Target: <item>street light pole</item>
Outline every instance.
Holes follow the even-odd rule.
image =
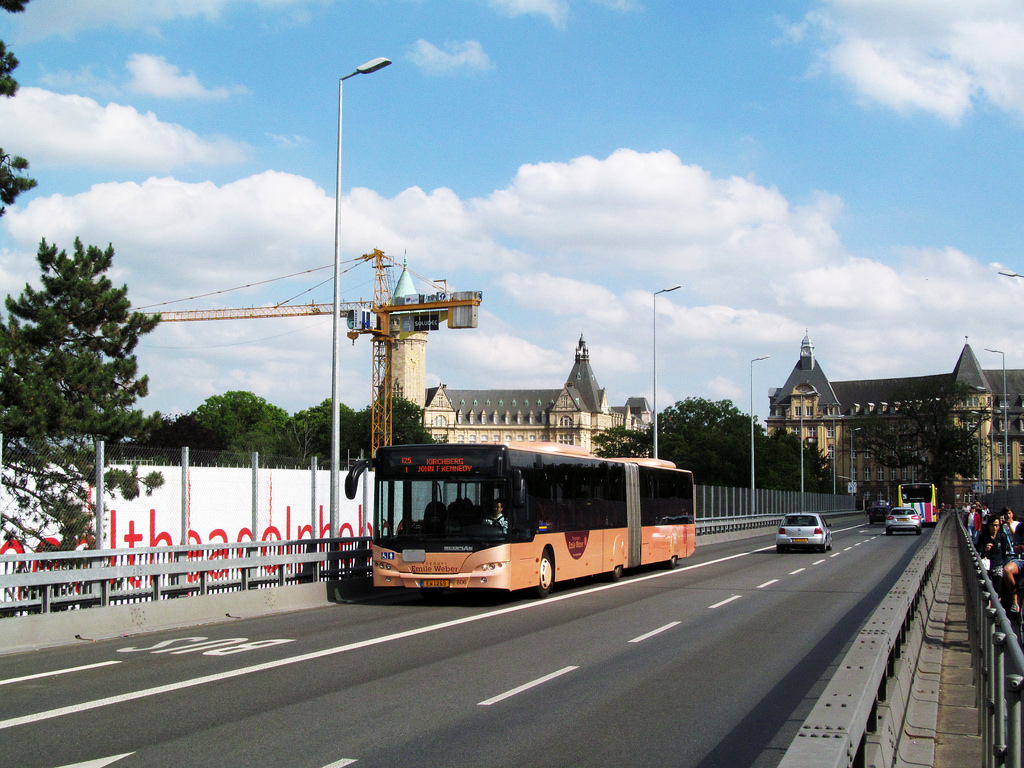
[[[368,74],[388,66],[392,62],[385,58],[376,58],[358,67],[354,72],[340,78],[338,93],[338,127],[336,193],[336,224],[335,229],[332,330],[333,334],[332,349],[331,439],[330,523],[329,537],[336,537],[339,533],[339,508],[340,502],[339,483],[340,461],[340,343],[341,339],[340,318],[340,269],[342,182],[342,125],[343,81],[359,74]]]
[[[750,490],[750,515],[756,514],[755,505],[756,494],[755,489],[755,453],[754,430],[753,382],[753,366],[755,362],[769,359],[770,356],[762,356],[750,360],[750,424],[751,446],[751,471],[750,475],[751,479]]]
[[[1003,414],[1004,453],[1003,457],[1004,465],[1003,471],[1004,477],[1004,490],[1008,492],[1009,486],[1009,477],[1011,465],[1010,457],[1008,451],[1008,408],[1006,382],[1006,375],[1005,352],[995,349],[985,348],[987,351],[1002,355],[1003,389],[1001,403]]]
[[[652,422],[653,430],[653,458],[658,459],[658,421],[657,398],[657,355],[656,332],[656,298],[659,294],[673,291],[679,289],[681,286],[677,284],[670,287],[654,292],[653,297],[652,339],[653,351],[653,394],[652,398],[653,418]]]

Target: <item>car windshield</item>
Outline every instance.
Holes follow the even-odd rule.
[[[790,515],[785,518],[783,525],[788,526],[814,526],[818,525],[818,521],[816,517],[809,515]]]

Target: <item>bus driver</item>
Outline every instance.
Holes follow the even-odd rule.
[[[499,498],[494,501],[491,511],[484,519],[482,523],[493,525],[499,527],[502,533],[507,533],[507,523],[503,509],[503,500]]]

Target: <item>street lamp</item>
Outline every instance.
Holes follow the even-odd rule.
[[[851,491],[855,488],[856,479],[855,478],[855,471],[853,457],[854,433],[861,430],[861,428],[855,428],[851,426],[850,431],[850,451],[849,455],[850,463],[850,475]],[[855,497],[854,501],[856,502],[856,492],[854,489],[853,494]]]
[[[386,58],[376,58],[358,67],[354,72],[340,78],[338,93],[338,127],[336,193],[336,214],[334,262],[333,316],[331,422],[331,471],[330,494],[330,537],[338,536],[340,494],[339,489],[340,454],[340,410],[339,406],[340,376],[340,280],[341,270],[340,266],[342,183],[342,110],[343,81],[358,74],[368,74],[388,66],[392,62]]]
[[[753,381],[753,366],[755,362],[769,359],[770,356],[762,356],[750,360],[750,423],[751,445],[751,476],[750,515],[755,514],[755,454],[754,431]]]
[[[653,355],[653,410],[653,458],[658,459],[658,425],[657,392],[656,329],[656,298],[659,294],[673,291],[679,289],[681,286],[677,284],[672,286],[658,291],[653,294],[653,331],[652,335]]]
[[[1004,490],[1008,492],[1009,486],[1009,477],[1011,464],[1008,449],[1008,408],[1006,382],[1005,352],[995,349],[985,348],[985,350],[1002,356],[1003,391],[1002,396],[1001,407],[1003,411],[1004,455],[1004,466],[1003,470],[1004,478]]]

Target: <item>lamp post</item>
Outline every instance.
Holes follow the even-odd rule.
[[[1001,403],[1001,408],[1003,412],[1003,417],[1004,453],[1003,458],[1004,490],[1008,492],[1009,486],[1009,477],[1011,465],[1010,457],[1008,451],[1008,408],[1006,382],[1005,352],[995,349],[985,348],[987,351],[1001,355],[1002,361],[1003,389]]]
[[[849,467],[851,487],[854,491],[855,500],[856,502],[856,492],[855,487],[856,481],[855,476],[856,478],[853,456],[854,433],[861,430],[861,428],[855,428],[851,426],[850,431],[850,469]]]
[[[652,398],[653,418],[652,422],[653,428],[653,458],[658,459],[658,421],[657,398],[657,356],[656,333],[656,298],[659,294],[673,291],[679,289],[681,286],[677,284],[670,287],[654,292],[653,297],[652,339],[653,355],[653,394]]]
[[[376,58],[358,67],[354,72],[340,78],[338,93],[338,132],[336,188],[336,215],[334,261],[333,315],[331,422],[331,471],[330,494],[330,537],[338,536],[339,524],[340,418],[339,398],[340,384],[340,273],[342,178],[342,109],[343,81],[359,74],[368,74],[388,66],[392,62],[386,58]]]
[[[754,424],[753,389],[753,367],[755,362],[769,359],[770,356],[762,356],[750,360],[750,423],[751,445],[751,454],[750,515],[756,514],[755,505],[755,457]]]

